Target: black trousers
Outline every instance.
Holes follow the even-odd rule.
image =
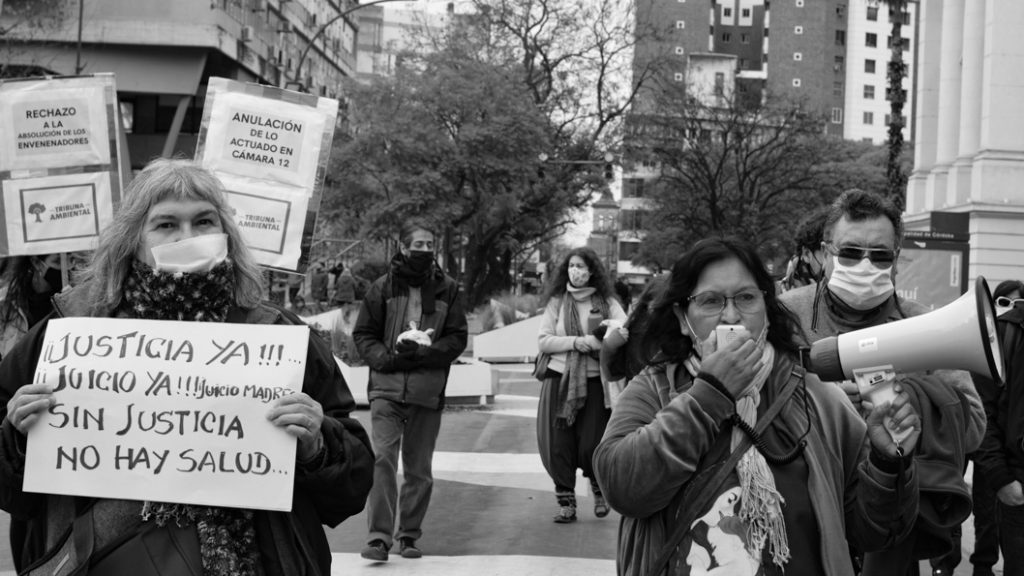
[[[611,413],[610,409],[605,408],[603,387],[599,377],[588,378],[586,403],[577,415],[572,427],[565,427],[564,422],[556,426],[556,418],[558,411],[558,389],[562,374],[549,369],[543,382],[538,407],[537,430],[539,451],[544,466],[555,485],[556,496],[572,495],[575,490],[577,468],[595,485],[592,462],[594,452],[603,435]]]

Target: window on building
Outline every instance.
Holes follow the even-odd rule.
[[[792,86],[795,87],[801,87],[802,81],[801,83],[801,79],[795,77],[792,81]]]
[[[740,58],[739,61],[739,68],[740,70],[744,70],[749,69],[749,60],[745,58]]]
[[[866,125],[872,125],[874,116],[873,117],[873,112],[864,112],[863,115],[863,123]]]
[[[833,93],[834,97],[840,98],[843,96],[844,88],[844,81],[833,81]]]
[[[721,41],[724,43],[730,43],[731,41],[731,33],[726,32],[721,34]]]
[[[840,55],[834,56],[834,72],[838,73],[842,73],[844,69],[845,61],[845,57]]]
[[[749,41],[750,37],[749,33],[741,33],[740,38],[741,43],[745,44],[749,44]]]
[[[765,64],[769,63],[768,62],[768,54],[766,53],[762,55],[762,62]]]
[[[878,12],[879,10],[877,6],[868,6],[867,9],[867,21],[878,21]]]
[[[836,15],[839,20],[845,19],[845,15],[846,5],[844,4],[838,4],[836,7]]]
[[[680,72],[676,72],[675,74],[674,72],[674,80],[678,82],[682,82],[684,79],[684,74]]]
[[[681,20],[677,20],[679,21],[676,21],[676,29],[685,29],[685,21]]]
[[[742,18],[750,18],[751,16],[751,9],[749,8],[743,8],[741,14]]]
[[[769,36],[769,28],[765,27],[763,31],[763,34],[764,38],[768,38]]]
[[[863,89],[863,97],[866,99],[875,99],[875,86],[871,85],[865,85]]]
[[[866,59],[864,65],[864,69],[865,73],[869,73],[873,74],[876,70],[876,61],[872,59]]]
[[[731,18],[732,16],[732,8],[728,7],[723,7],[723,17],[726,18]]]
[[[910,39],[906,38],[902,38],[902,47],[903,51],[909,51],[910,47]],[[892,47],[892,38],[891,36],[887,38],[887,47],[891,49]]]
[[[831,113],[831,122],[835,124],[843,124],[843,108],[837,107],[833,107]]]
[[[910,16],[909,12],[904,11],[901,13],[902,25],[910,25]],[[896,13],[894,9],[890,8],[889,13],[889,21],[893,23],[896,19]]]
[[[802,53],[799,52],[795,52],[793,55],[793,60],[796,61],[802,61]]]
[[[797,35],[802,35],[804,31],[803,26],[798,25],[794,27],[794,34]]]
[[[846,46],[846,30],[835,30],[835,46]]]
[[[877,47],[877,34],[873,33],[866,33],[865,42],[867,47]]]
[[[715,73],[715,77],[714,92],[716,96],[724,96],[725,78],[725,74],[721,72]]]

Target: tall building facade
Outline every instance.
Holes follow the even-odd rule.
[[[828,132],[845,138],[880,143],[886,141],[888,108],[886,73],[890,54],[892,21],[898,17],[903,24],[904,61],[908,66],[903,88],[910,97],[903,138],[913,140],[913,88],[918,2],[907,2],[906,11],[899,14],[878,0],[640,0],[637,12],[637,69],[657,60],[657,74],[652,80],[647,94],[670,85],[687,85],[687,65],[689,54],[708,52],[736,56],[737,91],[763,90],[772,97],[790,98],[829,116]],[[642,113],[657,113],[650,99],[637,108]]]
[[[80,44],[78,8],[61,10],[59,16],[35,26],[13,26],[3,57],[6,76],[115,72],[131,166],[139,168],[155,156],[191,155],[195,149],[207,81],[212,76],[279,86],[300,85],[310,93],[332,97],[340,95],[342,78],[355,74],[357,23],[347,14],[357,3],[344,0],[82,0]],[[2,28],[14,22],[0,22]]]
[[[1024,278],[1024,189],[1020,184],[1024,179],[1024,79],[1024,46],[1018,37],[1024,25],[1024,4],[1018,0],[930,0],[922,3],[917,120],[919,126],[914,165],[907,192],[906,218],[908,230],[943,232],[940,221],[955,213],[966,224],[960,232],[969,236],[969,277],[986,276],[992,288],[999,280]]]

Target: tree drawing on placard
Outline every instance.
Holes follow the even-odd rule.
[[[42,222],[40,215],[47,210],[44,204],[38,203],[32,203],[28,209],[28,213],[35,215],[36,219],[35,222]]]

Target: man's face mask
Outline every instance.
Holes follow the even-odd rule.
[[[406,256],[406,260],[410,269],[416,273],[424,273],[428,271],[433,263],[434,257],[434,253],[431,251],[425,251],[411,250]]]
[[[866,311],[875,308],[887,300],[894,293],[894,286],[892,280],[892,267],[881,269],[875,266],[866,258],[860,260],[857,264],[850,266],[841,264],[839,257],[833,256],[833,269],[827,286],[831,292],[849,306],[857,310]]]

